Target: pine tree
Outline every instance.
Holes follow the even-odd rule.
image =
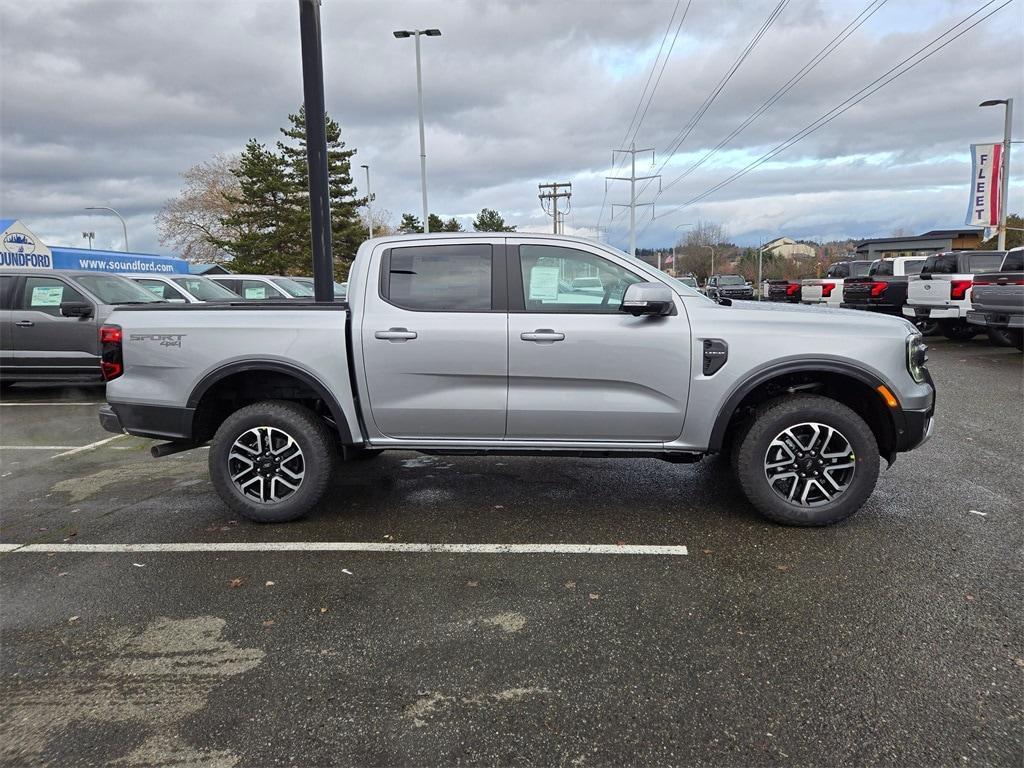
[[[402,217],[399,227],[399,231],[407,234],[422,233],[423,227],[421,220],[416,216],[406,212]]]
[[[474,230],[480,232],[514,232],[517,227],[507,225],[504,219],[495,209],[483,208],[474,220],[473,225]]]
[[[232,266],[233,271],[273,274],[288,274],[303,260],[303,241],[298,237],[296,207],[302,202],[296,199],[294,187],[284,159],[253,138],[247,144],[233,173],[238,180],[238,192],[224,195],[233,211],[222,218],[223,229],[236,234],[230,239],[213,239],[213,244],[233,255]]]
[[[332,249],[336,264],[336,274],[340,280],[344,278],[359,246],[368,235],[367,229],[360,217],[360,208],[366,204],[366,198],[357,198],[351,174],[351,159],[356,149],[346,149],[339,124],[327,115],[326,124],[327,152],[331,214]],[[309,209],[305,106],[298,113],[288,115],[290,127],[280,129],[282,134],[295,144],[278,141],[278,149],[287,166],[293,191],[302,202],[302,213],[305,231],[305,248],[309,256],[305,263],[305,271],[311,270],[310,217]]]

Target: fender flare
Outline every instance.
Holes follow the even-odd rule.
[[[715,421],[709,442],[708,452],[716,453],[722,450],[727,430],[735,411],[746,396],[765,383],[780,376],[795,373],[813,373],[820,372],[844,375],[863,383],[873,390],[884,384],[890,391],[896,391],[874,373],[856,365],[838,360],[820,359],[790,361],[771,365],[756,372],[736,385],[725,402]],[[903,417],[902,408],[886,409],[889,414],[894,437],[900,434]]]
[[[209,389],[228,376],[249,371],[272,371],[292,376],[310,387],[328,407],[342,443],[347,444],[354,443],[348,422],[340,405],[328,387],[313,374],[297,366],[279,361],[254,359],[231,362],[217,368],[207,374],[196,384],[188,398],[187,407],[194,412]]]

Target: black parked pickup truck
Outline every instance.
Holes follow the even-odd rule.
[[[842,308],[865,310],[900,316],[907,298],[908,286],[907,276],[919,273],[925,261],[926,256],[914,256],[877,260],[873,262],[866,277],[857,277],[847,278],[844,282]]]
[[[800,303],[802,295],[802,284],[800,280],[781,279],[768,281],[768,287],[767,300],[775,302]]]

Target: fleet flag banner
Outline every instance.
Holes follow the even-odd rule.
[[[965,223],[969,226],[995,227],[999,224],[1001,205],[1000,194],[1003,144],[971,144],[972,162],[972,178],[970,199]]]

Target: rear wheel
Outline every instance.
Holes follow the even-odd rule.
[[[848,407],[832,399],[814,395],[798,395],[771,401],[760,406],[746,433],[738,440],[734,455],[734,468],[744,493],[760,514],[776,522],[801,526],[817,526],[830,524],[850,516],[860,508],[873,491],[879,471],[879,452],[874,435],[864,420]]]
[[[244,407],[227,418],[215,433],[209,454],[209,471],[215,489],[225,504],[246,518],[258,522],[286,522],[302,516],[320,500],[328,484],[334,461],[333,441],[322,421],[308,409],[292,402],[268,400]]]
[[[952,322],[941,324],[940,329],[943,335],[950,340],[959,341],[967,341],[975,337],[980,331],[978,327],[963,321],[952,321]]]
[[[1016,346],[1016,340],[1014,331],[1008,328],[994,327],[988,327],[987,332],[990,342],[996,346],[1009,347]]]

